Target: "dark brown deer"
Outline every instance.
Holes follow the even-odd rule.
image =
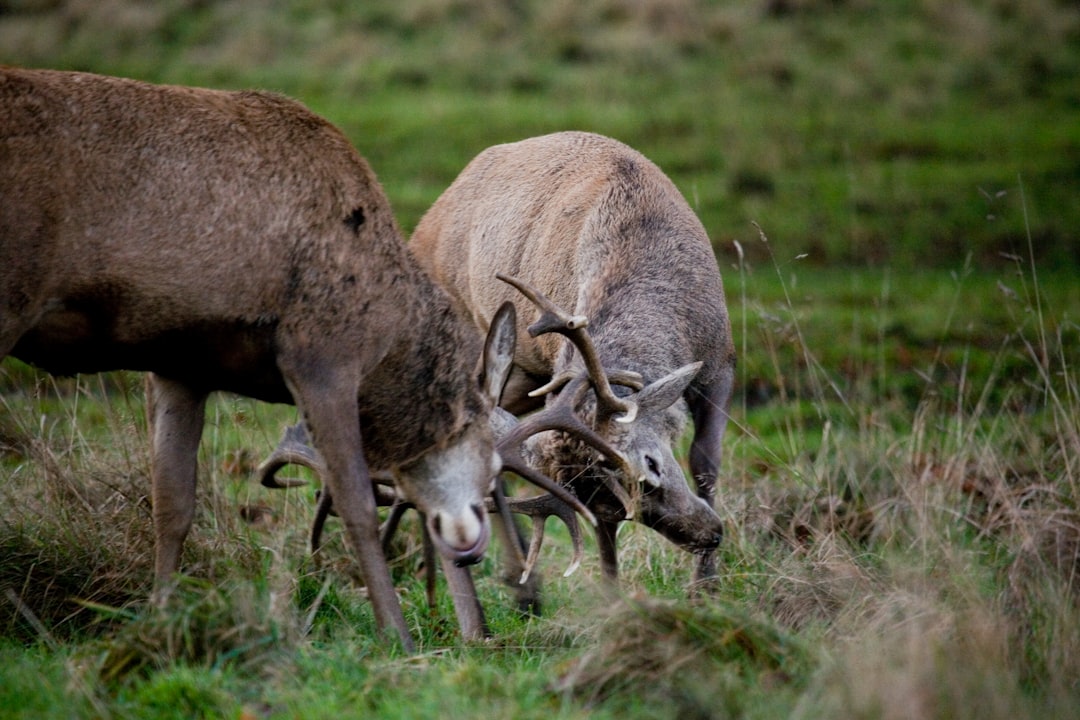
[[[197,453],[208,393],[226,390],[269,402],[296,403],[326,466],[326,482],[362,570],[379,627],[395,631],[407,648],[413,645],[379,544],[376,502],[368,467],[389,471],[399,494],[420,509],[438,550],[453,563],[474,562],[485,550],[490,532],[483,501],[501,464],[488,423],[502,379],[492,366],[506,367],[513,352],[513,314],[503,309],[485,343],[477,328],[455,312],[447,295],[423,272],[404,246],[386,198],[369,166],[334,127],[293,101],[271,94],[161,86],[89,74],[0,68],[0,360],[9,354],[59,375],[122,369],[149,371],[156,587],[167,591],[194,515]]]
[[[713,507],[723,437],[734,380],[735,355],[720,274],[705,230],[680,193],[658,167],[636,151],[610,138],[579,132],[565,132],[489,148],[472,161],[419,222],[409,246],[422,265],[450,293],[480,329],[488,328],[500,303],[514,299],[515,291],[496,277],[500,273],[521,278],[519,289],[546,303],[569,324],[587,323],[593,348],[526,331],[526,313],[518,317],[518,343],[511,377],[501,405],[518,414],[531,410],[592,367],[610,376],[610,387],[591,375],[597,392],[587,394],[577,408],[633,467],[617,475],[637,500],[634,517],[699,556],[697,579],[715,576],[714,551],[722,537],[722,522]],[[543,471],[569,487],[597,514],[601,565],[606,576],[617,577],[616,526],[627,517],[626,503],[602,481],[612,469],[577,439],[559,432],[533,437],[526,455]],[[698,489],[695,498],[672,449],[682,434],[688,413],[695,427],[688,464]]]

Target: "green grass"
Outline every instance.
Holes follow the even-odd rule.
[[[0,19],[0,63],[86,69],[153,80],[224,87],[259,87],[292,94],[343,128],[380,175],[406,231],[469,160],[488,145],[567,128],[593,130],[622,139],[659,163],[692,202],[723,257],[733,260],[738,239],[761,261],[752,221],[761,224],[777,246],[819,264],[957,267],[970,256],[979,267],[1004,267],[1003,253],[1026,255],[1029,229],[1035,255],[1048,265],[1080,262],[1080,204],[1075,202],[1080,174],[1080,10],[1056,0],[872,3],[861,0],[791,0],[742,3],[689,0],[481,3],[434,0],[353,4],[292,0],[271,5],[250,0],[198,3],[178,0],[150,5],[128,2],[57,7],[53,3],[17,2]]]
[[[542,618],[521,618],[498,577],[497,546],[475,571],[494,639],[466,644],[457,637],[451,604],[441,586],[436,609],[427,608],[416,532],[402,532],[390,563],[419,652],[410,657],[379,637],[335,520],[321,570],[307,558],[306,535],[314,504],[312,490],[267,491],[250,480],[251,465],[268,451],[295,411],[223,395],[212,403],[201,456],[199,514],[185,550],[186,581],[165,610],[145,606],[151,573],[146,448],[134,375],[53,383],[11,360],[4,363],[4,483],[0,519],[0,655],[0,705],[39,718],[62,706],[71,717],[393,717],[490,715],[524,717],[1040,717],[1070,712],[1080,698],[1076,565],[1080,552],[1077,327],[1080,302],[1070,277],[1038,274],[1038,304],[1031,276],[867,271],[845,275],[778,262],[779,268],[730,271],[727,292],[743,349],[740,387],[760,379],[769,392],[736,400],[718,506],[727,523],[718,590],[707,598],[687,599],[693,559],[637,524],[620,530],[623,587],[614,597],[600,585],[593,543],[579,572],[563,579],[570,540],[553,526],[541,560],[545,592]],[[905,342],[893,343],[881,328],[904,324]],[[252,507],[264,510],[258,523],[241,517]],[[1003,300],[999,282],[1015,284]]]

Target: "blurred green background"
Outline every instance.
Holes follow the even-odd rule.
[[[489,145],[562,129],[587,129],[619,138],[651,157],[671,176],[703,219],[724,267],[742,250],[749,261],[800,258],[807,265],[909,268],[1005,267],[1031,252],[1043,268],[1080,265],[1080,4],[1063,0],[425,0],[314,1],[310,0],[0,0],[0,63],[85,70],[183,84],[275,90],[295,97],[343,128],[380,175],[406,234],[473,155]],[[761,243],[755,221],[770,239]]]

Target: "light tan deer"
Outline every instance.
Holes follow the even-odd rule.
[[[194,516],[197,456],[208,393],[221,390],[298,406],[326,467],[325,480],[363,573],[379,627],[394,631],[408,649],[413,646],[378,539],[378,519],[369,466],[390,472],[398,493],[419,508],[441,555],[456,564],[474,562],[484,552],[490,532],[483,502],[501,465],[488,421],[514,346],[512,311],[502,309],[485,344],[477,328],[454,311],[450,300],[407,253],[386,198],[370,168],[336,129],[298,104],[276,95],[163,86],[88,74],[0,68],[0,359],[10,354],[58,375],[124,369],[149,371],[156,585],[168,589]]]
[[[532,336],[525,313],[518,317],[518,347],[502,406],[518,414],[529,411],[591,369],[596,393],[588,393],[576,407],[633,467],[617,474],[628,490],[640,489],[634,517],[700,557],[696,577],[702,580],[715,575],[714,551],[722,537],[722,522],[713,507],[722,440],[733,387],[735,356],[720,274],[705,229],[671,181],[643,155],[610,138],[579,132],[563,132],[487,149],[471,162],[420,221],[409,244],[412,252],[482,330],[488,328],[500,304],[515,297],[515,290],[498,278],[499,273],[520,278],[518,288],[560,315],[567,326],[587,324],[592,346],[563,342],[553,335]],[[599,516],[598,539],[603,572],[617,577],[616,526],[627,517],[625,503],[603,481],[612,468],[578,440],[559,432],[532,437],[525,455],[540,469],[573,490]],[[698,489],[694,497],[672,449],[684,432],[687,413],[695,425],[688,463]],[[614,390],[596,376],[609,373]]]

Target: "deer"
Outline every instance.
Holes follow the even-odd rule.
[[[521,612],[539,614],[538,578],[532,573],[539,557],[546,519],[555,516],[567,526],[573,545],[573,557],[563,576],[572,575],[584,558],[583,536],[574,512],[590,516],[575,497],[555,485],[556,491],[538,497],[506,499],[499,484],[484,508],[501,520],[496,525],[507,553],[504,557],[505,579],[514,588]],[[489,419],[504,471],[512,472],[543,487],[549,480],[535,471],[526,440],[539,433],[555,429],[573,435],[599,452],[622,473],[634,472],[626,457],[580,418],[575,408],[587,386],[579,381],[576,390],[561,394],[541,412],[532,413],[524,422],[497,406]],[[310,468],[323,483],[310,536],[311,554],[318,559],[326,518],[334,512],[331,492],[324,487],[328,469],[317,449],[313,448],[303,421],[286,427],[277,446],[254,472],[263,486],[280,490],[306,484],[304,479],[278,477],[278,471],[290,464]],[[475,641],[492,637],[468,567],[442,562],[463,639]],[[580,319],[568,317],[525,283],[511,277],[504,280],[519,286],[546,312],[530,328],[531,333],[564,333],[575,342],[589,343],[587,334],[581,334]],[[416,506],[393,488],[393,478],[383,471],[373,470],[378,504],[392,508],[379,532],[385,553],[405,511]],[[428,607],[435,608],[435,557],[429,529],[422,529]],[[513,512],[533,518],[534,532],[527,550],[512,519]],[[513,345],[494,374],[505,384],[513,354]],[[610,477],[604,477],[613,493],[628,505],[632,499]],[[505,342],[517,342],[513,331]],[[502,388],[494,387],[491,394],[499,396]],[[513,311],[506,327],[514,326]],[[513,307],[506,303],[500,311],[506,312]],[[601,376],[598,382],[605,383],[607,376]]]
[[[656,164],[622,142],[592,133],[567,131],[490,147],[473,159],[421,219],[410,238],[409,250],[481,330],[490,327],[497,306],[523,292],[546,317],[558,317],[566,332],[546,333],[518,314],[517,347],[500,406],[519,416],[586,382],[594,388],[573,401],[576,409],[628,461],[630,469],[617,468],[575,437],[559,431],[530,437],[525,454],[530,463],[574,492],[599,518],[596,533],[602,576],[618,580],[617,526],[626,519],[638,520],[697,556],[693,587],[698,588],[716,578],[715,554],[724,526],[714,507],[722,446],[733,389],[736,359],[719,266],[705,229],[678,189]],[[672,448],[683,435],[688,417],[694,424],[688,465],[697,489],[693,493]],[[635,502],[630,506],[608,481],[613,473]]]
[[[208,395],[227,391],[262,401],[295,405],[325,466],[325,482],[364,578],[380,632],[415,650],[378,537],[377,494],[369,468],[389,473],[396,493],[418,508],[444,564],[462,567],[481,558],[491,536],[484,503],[503,464],[489,422],[512,361],[516,339],[513,305],[502,307],[484,336],[410,254],[375,173],[339,130],[295,101],[272,93],[169,86],[85,73],[3,67],[0,71],[0,359],[11,356],[59,376],[127,369],[147,373],[155,597],[166,597],[181,564],[182,547],[192,525],[196,500],[197,458]],[[549,492],[559,490],[555,482],[524,471]]]

